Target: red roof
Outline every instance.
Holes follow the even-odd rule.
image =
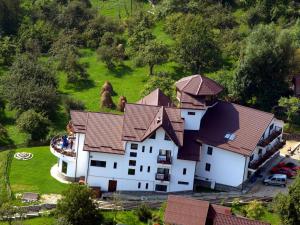
[[[117,154],[125,154],[124,144],[122,138],[123,116],[114,114],[89,112],[71,111],[71,120],[75,130],[75,132],[80,132],[85,133],[85,140],[83,150],[88,151],[99,152]]]
[[[168,197],[167,206],[165,212],[164,221],[166,224],[187,225],[204,225],[208,224],[219,225],[269,225],[268,223],[252,220],[235,216],[231,213],[231,209],[227,207],[211,204],[207,201],[197,200],[191,198],[187,198],[182,196],[178,196],[170,195]]]
[[[275,116],[273,114],[247,107],[223,101],[219,101],[214,107],[209,108],[204,116],[203,116],[199,133],[198,140],[203,143],[244,155],[250,156],[267,128]],[[231,140],[225,138],[225,134],[233,134],[234,138]]]
[[[123,132],[123,140],[130,141],[135,141],[140,142],[144,140],[148,137],[155,131],[159,128],[162,127],[177,146],[182,146],[183,142],[184,122],[180,114],[180,109],[176,108],[171,108],[160,106],[154,106],[138,104],[126,104],[125,108]]]
[[[158,88],[157,88],[148,95],[143,98],[136,103],[141,104],[147,105],[162,106],[166,106],[171,107],[169,106],[174,106],[174,105],[168,96],[167,96]]]
[[[185,77],[176,82],[176,87],[180,92],[184,92],[195,96],[216,95],[220,93],[223,89],[223,87],[216,82],[202,75],[193,75],[191,76]]]

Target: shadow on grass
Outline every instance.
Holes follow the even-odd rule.
[[[75,83],[74,84],[68,83],[65,85],[65,89],[69,90],[72,89],[77,91],[81,91],[95,87],[95,82],[93,80],[87,79],[86,80],[82,80]]]
[[[119,64],[121,65],[118,65],[114,67],[109,70],[112,74],[113,75],[117,77],[121,77],[126,74],[129,74],[133,72],[133,69],[130,67],[126,65],[122,64]]]

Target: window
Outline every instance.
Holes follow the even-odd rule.
[[[156,137],[156,132],[155,132],[148,138],[153,139],[157,138]]]
[[[149,187],[148,183],[146,183],[145,188],[148,189],[148,185]]]
[[[206,162],[205,169],[206,171],[210,171],[211,167],[211,164],[207,163]]]
[[[183,168],[183,175],[186,175],[187,169],[185,168]]]
[[[152,147],[151,145],[149,152],[150,153],[152,153]]]
[[[128,169],[128,175],[135,175],[135,169]]]
[[[212,147],[208,147],[207,149],[207,153],[208,155],[212,155],[213,149]]]
[[[136,150],[138,149],[138,144],[132,143],[131,145],[131,149]]]
[[[141,164],[140,168],[140,172],[144,171],[143,170],[143,166]]]
[[[137,157],[137,152],[130,152],[130,157]]]
[[[117,167],[117,162],[114,162],[114,164],[113,168],[116,169]]]
[[[138,182],[138,189],[142,188],[141,187],[141,182]]]
[[[142,146],[142,152],[145,152],[145,146]]]
[[[150,170],[150,166],[148,166],[147,171],[149,174]]]
[[[261,155],[262,153],[262,151],[261,147],[258,151],[258,154]]]
[[[136,166],[136,160],[129,160],[129,166]]]
[[[165,185],[161,185],[157,184],[155,187],[155,191],[159,191],[166,192],[167,190],[167,186]]]
[[[274,128],[274,124],[273,124],[271,125],[270,126],[270,131]]]
[[[195,112],[188,112],[188,115],[195,115]]]
[[[169,134],[165,133],[164,140],[170,141],[172,139],[167,135]]]
[[[105,169],[106,165],[106,161],[91,160],[90,166],[91,164],[91,166],[100,167],[104,167]]]
[[[62,162],[62,173],[67,174],[67,169],[68,165],[67,162],[63,161]]]
[[[189,185],[189,182],[179,181],[178,180],[178,184],[185,185]]]

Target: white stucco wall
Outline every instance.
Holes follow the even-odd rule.
[[[206,111],[207,110],[199,110],[185,109],[181,109],[181,117],[184,118],[185,122],[183,123],[185,124],[184,127],[185,130],[199,130],[200,128],[201,120],[204,115]],[[188,112],[193,112],[196,114],[194,115],[188,115]]]
[[[196,169],[196,175],[197,179],[210,181],[225,185],[236,187],[240,185],[246,178],[243,176],[246,174],[245,163],[246,158],[242,155],[225,150],[219,148],[213,147],[213,151],[212,155],[207,155],[207,149],[208,145],[204,144],[201,149],[200,160],[197,164]],[[211,167],[209,172],[205,170],[206,163],[210,163]]]
[[[78,133],[77,132],[76,137],[75,149],[77,153],[77,163],[76,161],[77,166],[76,177],[78,178],[81,176],[87,176],[88,160],[89,160],[88,156],[88,152],[83,150],[85,135],[85,134]]]
[[[195,166],[195,162],[182,160],[177,160],[178,147],[171,141],[164,140],[165,132],[162,128],[157,130],[155,139],[147,139],[142,143],[133,142],[139,145],[137,150],[133,150],[130,148],[132,142],[126,142],[126,148],[125,155],[118,155],[93,152],[90,153],[90,160],[97,160],[106,161],[106,168],[89,166],[89,173],[87,182],[91,186],[100,186],[103,191],[108,190],[108,180],[117,180],[117,190],[153,191],[155,190],[155,184],[163,184],[168,186],[166,191],[177,191],[192,190],[193,186]],[[160,149],[169,150],[171,151],[172,161],[172,165],[163,165],[157,163],[157,158]],[[165,168],[169,168],[171,178],[170,182],[164,181],[156,181],[155,176],[158,167]],[[135,169],[135,175],[128,175],[128,169],[130,168]],[[129,166],[129,160],[136,160],[136,166]],[[179,185],[178,181],[190,182],[188,185]],[[130,157],[130,152],[137,152],[137,157]],[[117,169],[113,169],[114,162],[117,162]],[[187,172],[186,175],[183,175],[183,168],[186,168]],[[138,183],[141,183],[141,188],[138,188]],[[140,171],[140,166],[142,166],[144,170]],[[147,171],[149,165],[150,167],[150,172]],[[150,153],[150,147],[152,147],[152,153]],[[146,189],[146,185],[148,182],[148,189]],[[144,145],[144,153],[142,150]]]

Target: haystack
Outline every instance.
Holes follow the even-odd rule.
[[[102,87],[100,94],[102,97],[102,94],[106,91],[110,93],[110,95],[113,95],[114,91],[113,93],[113,88],[110,82],[109,81],[105,81],[104,85]]]
[[[120,96],[118,104],[118,110],[122,112],[124,112],[125,105],[127,102],[127,100],[125,96]]]
[[[104,91],[101,95],[101,108],[105,107],[110,108],[112,109],[115,106],[112,100],[112,99],[111,95],[109,91]]]

